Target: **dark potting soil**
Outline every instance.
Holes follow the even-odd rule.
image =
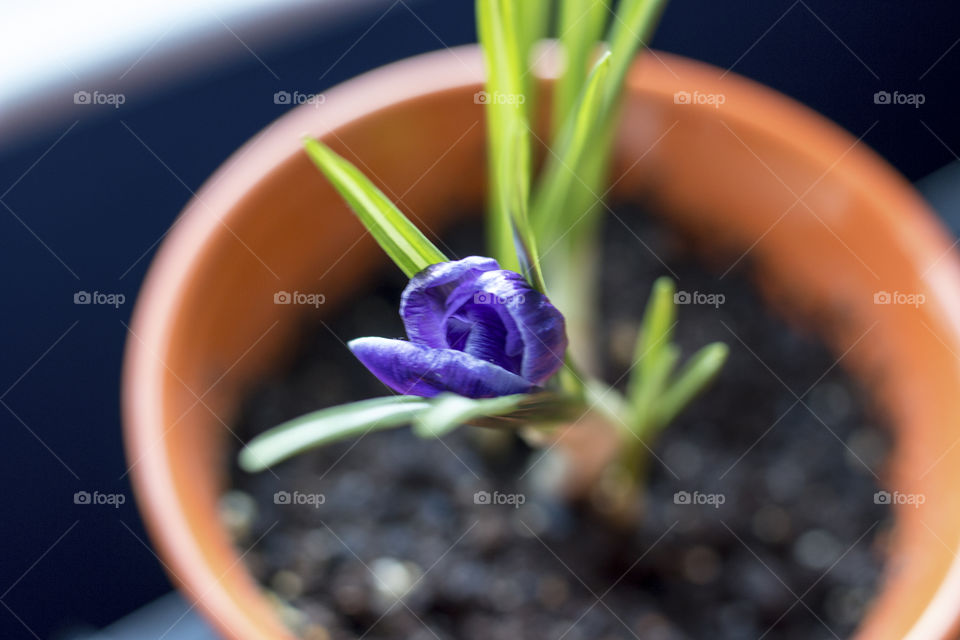
[[[491,436],[487,430],[463,428],[438,441],[420,441],[406,429],[377,433],[306,454],[254,476],[232,468],[232,489],[223,497],[223,512],[249,567],[271,595],[286,622],[305,638],[530,639],[598,640],[608,638],[676,639],[843,638],[853,632],[880,580],[891,512],[873,499],[890,443],[866,407],[866,397],[817,340],[789,329],[771,314],[742,275],[717,276],[690,255],[689,244],[634,209],[620,209],[606,229],[602,283],[602,358],[609,381],[619,380],[628,368],[638,321],[654,277],[673,274],[682,299],[676,337],[686,356],[709,341],[723,340],[732,350],[721,378],[660,437],[650,463],[644,517],[635,530],[617,529],[591,509],[569,505],[536,488],[552,464],[512,436]],[[353,358],[342,342],[357,336],[403,336],[397,305],[404,280],[391,270],[369,294],[309,330],[289,371],[252,391],[235,430],[246,439],[280,422],[318,408],[385,393],[385,389]],[[477,227],[468,225],[448,235],[449,252],[460,257],[479,251]]]

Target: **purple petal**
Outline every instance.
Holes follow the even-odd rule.
[[[500,269],[494,259],[473,256],[461,260],[433,265],[413,277],[404,291],[401,302],[401,313],[410,341],[414,344],[436,349],[460,351],[519,376],[535,385],[542,384],[562,366],[567,343],[563,317],[544,295],[534,290],[520,274]]]
[[[504,353],[511,355],[519,351],[521,358],[520,368],[514,370],[525,379],[539,385],[552,375],[562,366],[567,346],[564,317],[543,294],[531,288],[522,275],[509,271],[492,271],[479,276],[474,284],[478,290],[486,294],[485,303],[497,311],[507,331],[506,341],[503,347]]]
[[[484,398],[528,392],[534,388],[533,384],[499,366],[479,359],[467,353],[450,349],[435,349],[406,341],[372,337],[351,340],[348,345],[357,358],[382,382],[399,393],[431,397],[445,391],[450,391],[469,398]]]
[[[498,263],[490,258],[473,256],[461,260],[436,264],[426,268],[412,278],[402,294],[400,310],[409,339],[414,343],[437,348],[450,348],[445,328],[446,321],[451,312],[448,299],[453,291],[472,288],[472,284],[482,273],[499,269]]]
[[[461,321],[469,323],[470,329],[459,349],[475,357],[498,365],[513,373],[519,374],[521,366],[521,356],[520,349],[510,354],[504,346],[511,340],[511,334],[517,334],[512,322],[507,326],[496,310],[487,305],[475,304],[471,302],[464,306],[451,321]]]

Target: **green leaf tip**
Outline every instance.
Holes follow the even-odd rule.
[[[258,472],[307,450],[365,434],[412,424],[416,434],[425,438],[440,437],[458,426],[486,418],[495,419],[515,412],[549,417],[556,401],[551,394],[519,394],[483,399],[471,399],[451,393],[445,393],[433,398],[405,395],[375,398],[322,409],[286,422],[255,437],[239,452],[238,463],[246,472]]]
[[[567,230],[576,225],[585,212],[578,207],[570,207],[578,190],[586,189],[594,198],[597,191],[586,176],[591,173],[592,149],[600,130],[604,125],[602,114],[604,89],[612,58],[609,50],[599,58],[588,76],[580,96],[561,128],[555,144],[546,161],[546,166],[533,199],[531,219],[536,237],[543,243],[553,242]]]
[[[677,323],[676,288],[672,278],[662,276],[654,282],[641,324],[634,359],[634,370],[629,381],[627,394],[632,410],[631,429],[640,436],[653,435],[666,426],[709,384],[722,368],[729,354],[728,345],[717,342],[699,349],[680,370],[674,373],[680,358],[680,348],[672,342],[673,330]]]
[[[725,343],[715,342],[702,348],[692,356],[688,362],[664,392],[658,402],[657,421],[661,428],[676,418],[693,399],[704,391],[721,370],[729,354],[729,348]]]
[[[558,40],[563,49],[564,57],[567,62],[561,75],[556,82],[554,92],[552,122],[554,136],[558,135],[563,124],[567,119],[583,89],[589,69],[589,61],[598,44],[602,40],[604,28],[610,14],[606,0],[562,0],[559,7],[558,24]]]
[[[341,195],[364,226],[387,254],[407,276],[411,277],[432,264],[449,261],[447,257],[355,166],[322,143],[312,138],[305,138],[303,142],[306,153]]]
[[[365,433],[371,430],[382,430],[409,424],[416,415],[429,408],[430,404],[423,398],[416,396],[390,396],[331,407],[310,413],[277,426],[251,440],[239,454],[238,462],[242,469],[249,472],[261,471],[275,464],[306,450]]]

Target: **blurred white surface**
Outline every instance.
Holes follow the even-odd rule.
[[[218,19],[245,19],[282,4],[265,0],[214,0],[200,4],[189,0],[157,0],[130,2],[119,0],[101,0],[90,2],[63,0],[40,0],[3,4],[0,22],[0,46],[4,51],[0,59],[0,103],[9,103],[50,83],[80,79],[107,66],[127,60],[132,62],[166,37],[176,38],[186,36],[202,37],[217,26]]]
[[[170,78],[198,72],[229,57],[252,56],[260,60],[265,73],[276,75],[257,53],[273,44],[320,27],[349,12],[387,4],[384,0],[0,0],[0,140],[6,141],[24,129],[69,110],[75,91],[128,94],[153,89]]]

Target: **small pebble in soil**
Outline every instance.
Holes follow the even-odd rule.
[[[787,540],[791,531],[790,514],[784,509],[778,506],[768,505],[759,508],[751,519],[751,530],[754,536],[767,544],[781,543]]]
[[[223,494],[220,499],[219,508],[221,520],[235,540],[242,541],[246,539],[249,534],[257,515],[257,508],[256,503],[252,497],[243,491],[232,490]]]
[[[674,275],[679,291],[725,295],[723,305],[680,305],[676,338],[686,357],[708,341],[721,340],[732,346],[723,374],[656,441],[643,502],[643,517],[632,530],[614,526],[589,508],[563,503],[551,489],[562,469],[512,436],[460,429],[439,441],[422,441],[404,429],[373,434],[305,454],[275,467],[274,474],[247,475],[233,465],[230,488],[221,501],[222,518],[246,556],[247,567],[264,585],[284,622],[307,640],[386,639],[475,640],[598,640],[640,637],[646,640],[737,640],[762,637],[799,640],[850,636],[866,610],[880,578],[892,514],[872,500],[890,445],[860,390],[816,339],[791,329],[770,313],[741,274],[718,278],[693,258],[689,242],[629,207],[610,220],[605,235],[598,350],[606,379],[619,380],[627,370],[649,286],[659,275]],[[363,335],[402,336],[397,304],[405,278],[391,268],[368,294],[324,319],[325,325],[308,331],[289,371],[252,391],[234,430],[247,439],[286,419],[341,402],[386,394],[384,388],[344,349],[342,341]],[[455,257],[477,254],[478,228],[468,223],[444,236]],[[275,504],[276,491],[323,494],[323,504]],[[524,497],[523,504],[490,504],[474,499],[478,491]]]
[[[821,529],[808,530],[801,535],[794,545],[793,552],[794,559],[802,566],[814,570],[824,570],[831,566],[840,556],[843,552],[840,543],[829,533]]]
[[[537,586],[537,599],[547,610],[557,610],[564,604],[569,596],[569,588],[566,580],[561,576],[554,574],[548,574],[541,577]]]
[[[682,562],[684,576],[689,582],[699,585],[705,585],[715,581],[721,570],[721,560],[715,550],[709,547],[697,545],[691,548],[683,555]]]
[[[303,589],[303,580],[299,574],[289,570],[280,570],[274,574],[270,581],[271,588],[280,596],[286,600],[294,600],[302,595]]]
[[[402,562],[392,558],[382,557],[373,561],[370,566],[372,583],[376,591],[386,605],[391,606],[397,601],[403,599],[414,586],[422,575],[422,569],[413,562]]]

